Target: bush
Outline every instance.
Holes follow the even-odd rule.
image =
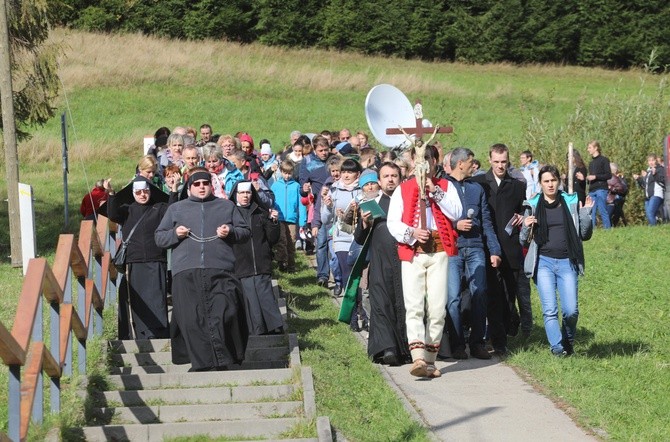
[[[571,141],[588,164],[589,156],[585,149],[589,141],[596,139],[600,141],[604,155],[619,166],[619,170],[625,174],[630,190],[625,208],[628,222],[636,223],[645,222],[644,211],[644,195],[635,184],[631,175],[647,168],[646,158],[649,153],[662,153],[663,141],[670,126],[670,109],[667,98],[668,81],[664,77],[658,83],[653,94],[649,96],[643,82],[637,95],[629,98],[625,97],[616,90],[606,95],[602,100],[583,103],[578,103],[573,114],[569,116],[565,124],[557,129],[551,127],[547,116],[549,109],[545,107],[536,108],[527,99],[523,110],[524,120],[524,148],[532,151],[535,157],[544,163],[555,164],[565,173],[567,167],[566,157],[568,144]]]

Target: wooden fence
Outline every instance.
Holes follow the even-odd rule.
[[[73,367],[73,345],[77,346],[77,370],[81,375],[86,372],[86,346],[88,338],[103,333],[103,310],[107,305],[115,306],[118,274],[111,260],[116,249],[116,225],[99,215],[97,225],[90,221],[82,221],[78,240],[71,234],[60,235],[52,268],[43,257],[31,259],[24,280],[11,333],[0,321],[0,356],[9,369],[8,420],[8,435],[0,434],[0,440],[8,438],[13,441],[26,440],[30,422],[42,423],[44,410],[44,372],[50,381],[50,411],[57,414],[60,410],[61,377],[71,375]],[[45,300],[50,305],[45,316],[43,305]],[[49,348],[45,343],[45,328],[49,338]]]

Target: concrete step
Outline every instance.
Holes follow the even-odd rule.
[[[279,368],[271,370],[245,370],[210,372],[184,373],[144,374],[112,375],[107,377],[110,387],[125,390],[140,390],[164,388],[176,388],[222,386],[261,385],[266,385],[290,383],[293,381],[293,370],[289,368]]]
[[[115,340],[109,341],[109,347],[112,353],[139,353],[162,352],[169,352],[171,347],[170,339],[155,339],[153,340]],[[287,335],[275,335],[249,336],[247,345],[247,349],[264,348],[287,346],[288,342]]]
[[[165,438],[173,438],[185,436],[191,437],[202,436],[212,438],[223,437],[227,440],[257,438],[267,439],[272,438],[281,438],[282,434],[287,432],[299,425],[303,425],[305,421],[298,418],[277,418],[279,419],[247,420],[230,421],[172,423],[150,424],[109,425],[105,426],[87,427],[80,429],[79,434],[73,434],[72,437],[78,437],[91,441],[161,441]]]
[[[172,353],[168,351],[169,352],[138,353],[128,353],[114,354],[110,355],[111,363],[118,367],[163,365],[164,366],[172,365]],[[262,348],[248,349],[245,354],[245,362],[272,361],[282,361],[286,363],[288,360],[289,350],[288,345],[281,347]]]
[[[190,368],[191,364],[183,364],[181,365],[159,365],[137,366],[110,367],[109,373],[113,375],[144,374],[175,373],[186,373]],[[229,366],[228,371],[245,370],[260,370],[282,368],[288,368],[288,356],[285,360],[271,361],[256,361],[244,362],[240,365]]]
[[[163,405],[203,404],[242,403],[261,401],[287,401],[296,393],[296,387],[292,384],[285,384],[281,385],[269,385],[249,386],[188,388],[155,390],[101,391],[89,393],[88,398],[96,407],[120,407]],[[80,394],[85,398],[87,393],[81,390]]]
[[[302,402],[297,401],[289,402],[241,403],[194,405],[168,405],[96,408],[91,410],[91,415],[89,419],[89,425],[99,424],[139,424],[212,421],[225,421],[249,419],[267,419],[293,417],[299,417],[302,412]]]

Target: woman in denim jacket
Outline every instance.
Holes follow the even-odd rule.
[[[546,334],[553,354],[557,356],[567,356],[572,354],[578,316],[578,276],[584,274],[584,256],[582,241],[590,239],[592,232],[591,212],[594,203],[588,195],[582,208],[576,193],[568,194],[559,190],[560,176],[556,166],[546,165],[539,170],[539,177],[541,192],[526,203],[527,207],[520,237],[521,244],[530,247],[524,263],[524,273],[536,283],[541,303]],[[560,299],[562,315],[562,324],[559,328],[558,318],[557,291]]]

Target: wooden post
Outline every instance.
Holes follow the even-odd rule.
[[[574,185],[574,173],[573,169],[574,165],[574,151],[573,144],[574,143],[570,142],[568,148],[569,152],[568,153],[568,193],[571,194],[573,193]]]
[[[0,0],[0,105],[2,109],[2,119],[8,201],[8,211],[11,254],[11,263],[13,267],[22,267],[21,237],[19,207],[19,192],[18,188],[19,178],[18,158],[16,136],[15,118],[13,100],[10,48],[7,17],[7,9],[6,0]]]

